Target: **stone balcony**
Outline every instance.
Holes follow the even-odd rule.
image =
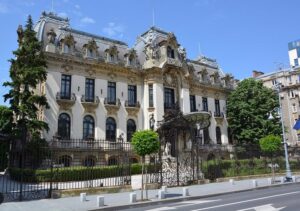
[[[89,112],[93,112],[98,106],[100,102],[99,98],[97,97],[99,96],[95,96],[92,98],[88,98],[84,95],[82,95],[81,99],[81,103],[86,111]]]
[[[178,67],[182,67],[182,64],[179,60],[172,58],[167,57],[166,62],[165,64]]]
[[[114,100],[113,100],[106,98],[104,100],[104,105],[107,111],[107,112],[109,115],[116,114],[120,107],[121,106],[121,102],[119,98]]]
[[[133,102],[125,101],[125,108],[127,112],[130,116],[136,116],[138,113],[140,109],[140,105],[139,101],[135,102]]]
[[[56,97],[56,101],[58,105],[59,105],[62,110],[68,110],[74,105],[76,101],[76,97],[74,93],[67,95],[69,94],[64,94],[60,92],[57,92]]]

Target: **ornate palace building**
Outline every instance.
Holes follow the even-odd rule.
[[[137,38],[135,45],[131,48],[124,42],[77,30],[71,27],[68,19],[44,12],[35,26],[38,38],[43,43],[47,62],[48,80],[39,87],[38,91],[47,97],[50,109],[40,110],[40,118],[48,123],[50,130],[44,133],[44,137],[55,146],[68,149],[60,155],[69,161],[65,165],[78,164],[90,165],[96,163],[108,164],[118,162],[109,152],[101,154],[84,154],[85,158],[76,156],[90,144],[96,147],[98,139],[102,141],[100,147],[105,148],[105,144],[129,143],[132,135],[136,130],[149,129],[157,129],[165,114],[177,108],[184,114],[193,112],[204,111],[210,113],[210,123],[208,128],[200,131],[202,144],[219,145],[227,145],[231,142],[228,138],[228,125],[226,117],[226,97],[234,87],[235,81],[231,75],[223,73],[215,60],[202,56],[197,59],[193,60],[187,58],[185,49],[179,44],[174,34],[152,27]],[[72,142],[68,144],[68,140],[77,140]]]

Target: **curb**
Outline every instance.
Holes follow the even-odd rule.
[[[120,210],[132,208],[137,208],[144,207],[152,205],[157,205],[175,202],[187,201],[192,200],[207,198],[223,195],[229,195],[229,194],[245,192],[249,191],[265,189],[276,187],[291,185],[296,184],[300,184],[300,182],[290,182],[286,183],[280,184],[275,184],[271,185],[258,187],[254,188],[249,188],[235,191],[218,193],[205,195],[199,196],[179,197],[174,198],[170,199],[166,199],[153,201],[139,202],[133,204],[129,204],[114,206],[109,206],[105,205],[106,207],[91,209],[88,211],[98,211],[109,210],[111,211],[116,210]]]

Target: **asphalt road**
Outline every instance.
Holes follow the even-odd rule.
[[[147,207],[133,208],[127,210],[136,211],[164,211],[168,210],[197,211],[207,210],[212,211],[275,211],[279,210],[288,211],[300,211],[300,184],[295,184],[291,185],[276,187],[272,187],[265,189],[256,190],[243,192],[224,195],[213,197],[205,198],[197,200],[169,203]]]

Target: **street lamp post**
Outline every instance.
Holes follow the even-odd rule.
[[[280,117],[282,132],[283,141],[285,154],[286,173],[286,176],[285,181],[288,182],[292,180],[292,174],[290,168],[289,160],[288,155],[287,143],[285,135],[283,119],[283,113],[281,100],[280,93],[281,83],[277,83],[275,86],[276,90],[278,94],[279,104],[279,109]]]

